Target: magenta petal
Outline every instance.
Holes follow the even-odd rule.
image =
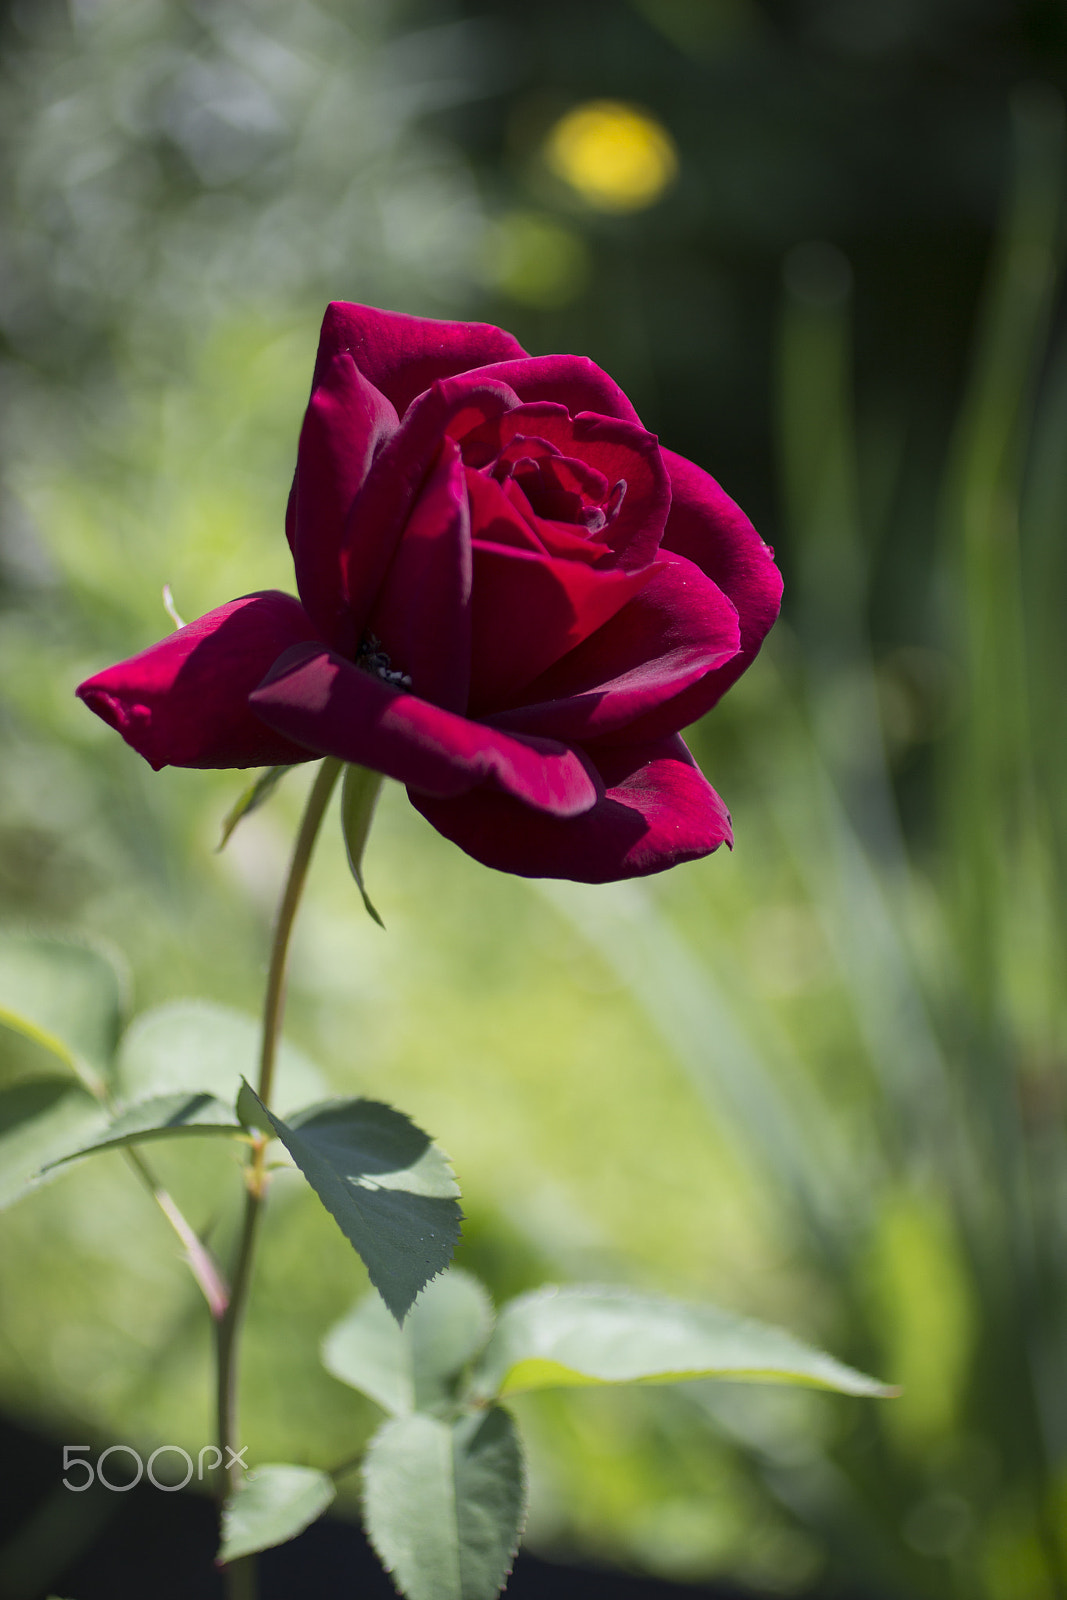
[[[734,656],[740,643],[736,609],[715,584],[685,558],[672,556],[659,559],[646,586],[606,623],[527,688],[524,705],[504,711],[488,719],[495,726],[578,742],[616,732],[628,745],[675,732],[684,722],[687,703],[685,692]]]
[[[140,654],[111,667],[80,684],[77,695],[157,770],[167,765],[197,768],[235,768],[291,763],[309,759],[307,750],[268,728],[249,708],[248,696],[275,660],[293,644],[319,638],[313,625],[297,599],[277,591],[265,591],[236,599],[182,628]]]
[[[471,526],[482,542],[508,546],[538,556],[550,555],[540,535],[542,523],[534,514],[528,500],[512,478],[500,483],[493,478],[469,467],[465,468]]]
[[[414,506],[368,623],[391,660],[392,668],[409,675],[415,695],[456,712],[466,711],[469,693],[471,649],[471,547],[466,475],[457,444],[447,438],[440,457]]]
[[[482,376],[495,378],[508,383],[525,402],[549,401],[564,404],[573,417],[582,411],[620,419],[640,425],[640,420],[632,404],[619,386],[589,358],[570,355],[548,355],[503,361],[482,369]]]
[[[616,614],[649,580],[652,570],[598,569],[579,562],[529,552],[473,538],[471,709],[481,715],[507,706],[527,685]],[[512,510],[502,492],[499,501]]]
[[[412,803],[438,831],[486,866],[526,877],[552,877],[599,883],[647,875],[709,854],[724,842],[733,843],[729,815],[721,799],[704,779],[680,736],[650,745],[591,751],[605,786],[604,796],[585,814],[565,821],[527,811],[507,796],[480,790],[456,799],[441,800],[410,792]]]
[[[397,689],[324,648],[300,647],[290,650],[276,664],[250,699],[268,726],[314,751],[379,771],[431,796],[444,797],[462,794],[480,785],[494,785],[524,803],[520,811],[533,817],[530,807],[561,817],[574,817],[596,803],[597,787],[580,755],[553,741],[512,736],[471,721]]]
[[[337,301],[328,306],[321,329],[315,382],[336,353],[347,350],[364,376],[391,401],[402,416],[413,399],[437,381],[488,364],[526,357],[523,349],[509,333],[490,325],[429,319]]]
[[[518,404],[517,396],[504,384],[463,376],[434,383],[409,409],[396,432],[379,452],[349,515],[342,560],[347,598],[357,640],[361,637],[408,518],[453,426],[468,430]]]
[[[782,580],[771,551],[738,506],[707,472],[665,448],[661,453],[671,479],[672,501],[662,546],[693,561],[722,589],[738,610],[741,644],[737,657],[720,667],[692,698],[693,711],[686,721],[695,720],[714,704],[754,659],[781,606]]]
[[[571,418],[561,405],[541,403],[513,407],[501,416],[497,431],[503,444],[519,433],[554,446],[564,458],[572,458],[598,473],[612,491],[620,483],[624,485],[620,509],[601,532],[589,535],[590,541],[616,553],[619,565],[631,568],[645,565],[655,557],[663,534],[671,502],[671,484],[657,439],[636,423],[585,412]]]
[[[348,515],[377,450],[398,429],[398,416],[390,402],[362,376],[348,354],[339,354],[323,367],[312,393],[301,432],[296,473],[286,521],[301,600],[323,637],[342,648],[354,651],[357,640],[345,636],[350,627],[341,570],[344,535]]]

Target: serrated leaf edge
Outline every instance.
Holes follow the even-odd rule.
[[[497,1400],[486,1406],[466,1406],[460,1415],[485,1415],[494,1407],[506,1413],[511,1421],[519,1448],[521,1504],[513,1544],[507,1557],[507,1562],[496,1595],[502,1593],[513,1573],[517,1556],[521,1548],[528,1518],[530,1499],[530,1471],[521,1433],[513,1413]],[[448,1421],[429,1412],[417,1410],[406,1414],[388,1415],[367,1442],[360,1468],[361,1482],[361,1506],[366,1536],[383,1568],[390,1577],[401,1594],[406,1594],[396,1577],[396,1570],[379,1547],[365,1511],[365,1463],[377,1439],[391,1427],[415,1416],[425,1416],[453,1431],[461,1416]]]
[[[403,1118],[432,1145],[442,1160],[455,1188],[455,1195],[435,1197],[453,1203],[456,1207],[455,1236],[452,1240],[452,1253],[459,1242],[464,1215],[459,1205],[460,1191],[451,1159],[438,1143],[406,1113],[382,1101],[369,1100],[365,1097],[336,1098],[316,1103],[290,1115],[301,1120],[286,1121],[275,1115],[262,1101],[254,1089],[246,1085],[270,1123],[276,1137],[284,1146],[299,1171],[347,1240],[348,1235],[334,1211],[305,1173],[283,1134],[278,1131],[279,1126],[298,1135],[308,1119],[321,1112],[356,1104],[379,1107]],[[401,1328],[419,1293],[445,1270],[450,1263],[425,1277],[402,1314],[394,1308],[359,1249],[348,1240],[367,1270],[371,1283]]]
[[[167,1124],[136,1130],[133,1134],[104,1139],[78,1148],[45,1164],[39,1171],[42,1176],[54,1169],[89,1156],[144,1143],[155,1143],[169,1137],[239,1137],[245,1134],[244,1126],[236,1121],[232,1124],[218,1123],[179,1123],[172,1126]],[[115,1111],[106,1127],[101,1132],[106,1133],[121,1123],[122,1119],[140,1107],[150,1105],[155,1101],[177,1098],[178,1094],[146,1097]],[[227,1104],[207,1090],[182,1092],[182,1098],[193,1100],[204,1099],[228,1110]]]
[[[326,1513],[336,1497],[336,1485],[333,1474],[323,1469],[307,1467],[304,1463],[279,1462],[261,1463],[249,1473],[249,1482],[253,1481],[257,1474],[271,1467],[296,1468],[313,1473],[330,1485],[331,1492],[325,1503],[309,1520],[283,1539],[256,1546],[255,1549],[242,1550],[238,1556],[225,1555],[226,1536],[221,1537],[215,1560],[216,1566],[223,1566],[246,1555],[255,1555],[265,1550],[275,1548],[296,1538]],[[246,1491],[245,1485],[227,1495],[222,1507],[223,1525],[225,1530],[225,1519],[240,1495]]]

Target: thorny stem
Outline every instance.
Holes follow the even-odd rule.
[[[219,1498],[239,1488],[243,1478],[238,1456],[239,1424],[238,1401],[239,1343],[251,1285],[256,1244],[267,1184],[265,1161],[267,1137],[256,1135],[245,1171],[246,1189],[244,1218],[233,1273],[229,1303],[217,1326],[217,1397],[218,1443],[223,1458],[219,1471]],[[285,995],[285,982],[290,938],[318,831],[342,767],[340,760],[325,759],[311,790],[296,839],[288,876],[277,915],[264,1000],[262,1043],[257,1091],[262,1103],[270,1104]],[[228,1600],[256,1600],[255,1556],[247,1556],[229,1564],[225,1569]]]

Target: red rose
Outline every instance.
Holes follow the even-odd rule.
[[[771,555],[741,511],[703,470],[658,446],[615,383],[589,360],[569,356],[529,357],[509,334],[490,326],[432,321],[338,302],[326,313],[286,522],[300,600],[272,590],[237,599],[82,684],[77,693],[154,766],[241,767],[298,762],[329,754],[405,782],[413,805],[442,833],[489,866],[524,875],[606,881],[646,874],[708,853],[731,836],[728,812],[698,770],[677,731],[705,713],[751,661],[777,613],[782,585]]]

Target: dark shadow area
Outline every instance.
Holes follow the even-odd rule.
[[[142,1482],[123,1494],[92,1487],[81,1494],[62,1488],[62,1447],[7,1420],[0,1422],[0,1600],[43,1600],[52,1593],[66,1600],[136,1600],[150,1594],[154,1600],[222,1600],[224,1586],[213,1562],[217,1539],[215,1508],[206,1496],[187,1492],[164,1493]],[[332,1600],[359,1594],[362,1600],[395,1600],[395,1591],[357,1525],[327,1517],[290,1543],[260,1557],[261,1600],[289,1600],[296,1595]],[[556,1564],[522,1553],[507,1589],[510,1600],[735,1600],[761,1600],[755,1592],[725,1585],[691,1587],[615,1572]],[[835,1600],[863,1600],[858,1592]]]

